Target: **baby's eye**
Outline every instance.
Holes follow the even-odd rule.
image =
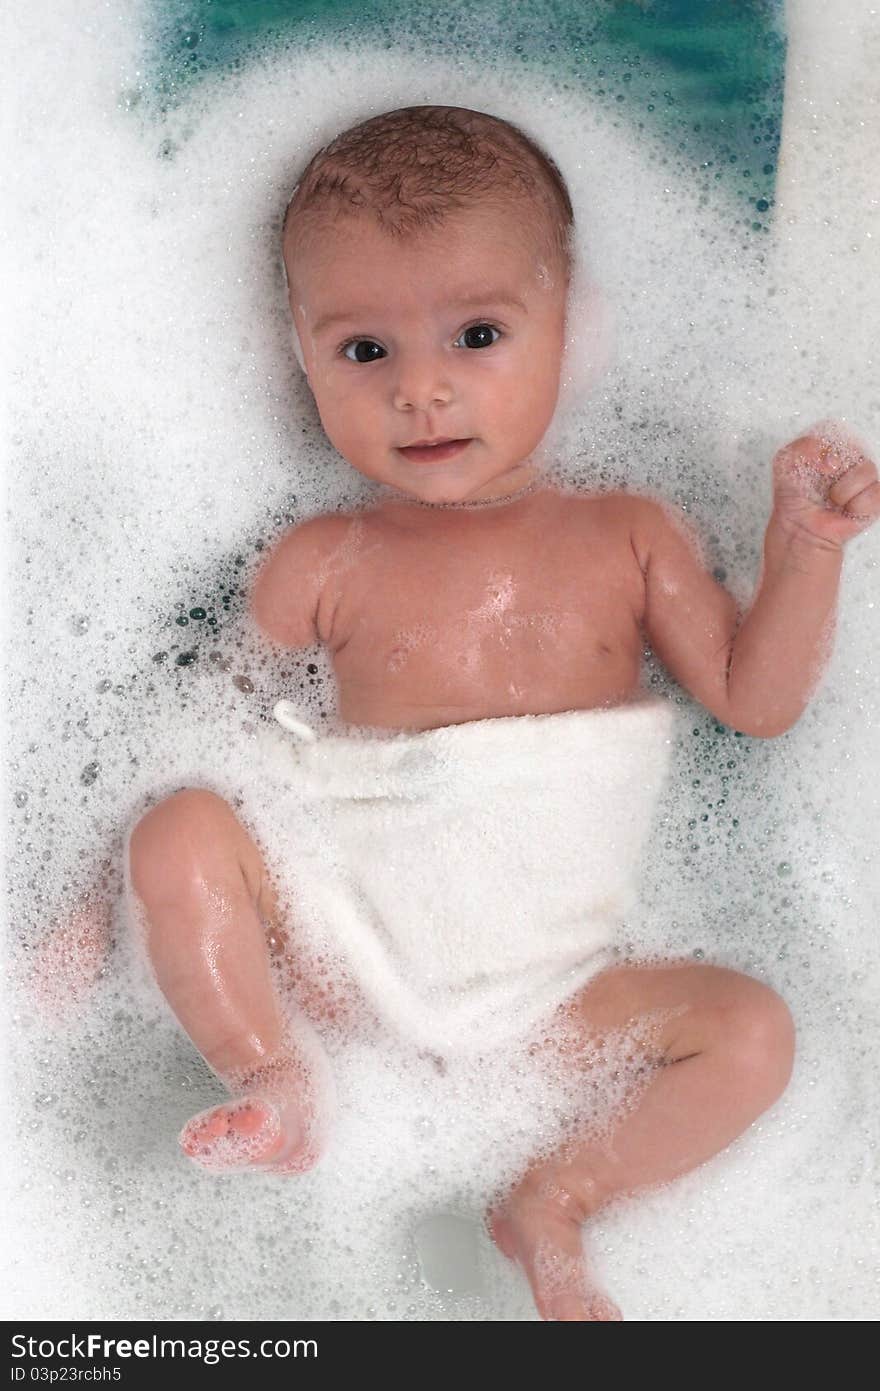
[[[457,343],[462,339],[467,340],[465,346],[469,348],[481,348],[491,346],[501,337],[500,331],[492,325],[486,323],[473,325],[464,330]],[[490,334],[495,334],[496,338],[490,338]]]
[[[385,351],[376,341],[365,339],[353,340],[342,346],[342,353],[345,357],[354,362],[363,363],[380,360],[382,356],[386,355]],[[350,351],[354,349],[354,356]]]

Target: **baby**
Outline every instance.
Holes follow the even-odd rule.
[[[606,1144],[588,1136],[534,1162],[487,1218],[495,1243],[522,1266],[544,1319],[617,1320],[622,1314],[598,1286],[583,1255],[581,1225],[610,1199],[673,1180],[723,1149],[782,1094],[793,1066],[793,1021],[774,990],[741,973],[690,961],[616,961],[610,947],[616,888],[602,899],[575,860],[554,861],[556,829],[541,839],[541,808],[555,794],[571,803],[558,824],[560,845],[569,837],[617,885],[616,857],[631,854],[629,821],[640,824],[639,779],[657,780],[667,705],[638,688],[642,648],[647,641],[672,675],[722,723],[755,738],[783,734],[803,713],[829,653],[844,544],[880,513],[878,471],[856,442],[833,426],[794,441],[773,458],[774,495],[758,589],[747,615],[701,565],[694,543],[662,504],[631,492],[567,493],[542,478],[540,446],[558,403],[572,265],[572,207],[558,168],[527,136],[504,121],[463,108],[420,106],[376,116],[340,136],[311,159],[286,212],[283,251],[299,355],[329,440],[356,471],[380,486],[368,507],[312,518],[286,532],[263,565],[252,595],[252,614],[265,635],[285,649],[325,643],[333,657],[344,735],[320,740],[284,701],[276,713],[314,786],[338,800],[347,845],[367,827],[375,874],[401,886],[398,898],[415,946],[396,977],[384,956],[385,986],[360,997],[361,966],[381,949],[340,896],[338,958],[350,967],[345,1007],[372,1009],[440,1054],[459,1026],[431,1035],[428,1005],[442,977],[475,1038],[499,1016],[498,994],[479,995],[493,965],[462,900],[452,946],[436,941],[437,915],[416,900],[439,836],[426,787],[455,811],[458,768],[484,767],[480,865],[490,883],[495,853],[512,877],[509,942],[502,931],[498,979],[523,979],[524,1012],[507,1011],[511,1038],[534,1027],[591,1044],[653,1018],[650,1077]],[[318,1159],[326,1067],[309,1028],[289,1030],[273,985],[270,954],[290,937],[262,854],[222,798],[188,788],[150,810],[131,832],[129,867],[158,981],[186,1032],[234,1096],[189,1122],[180,1140],[186,1153],[209,1168],[300,1172]],[[495,826],[489,784],[496,757],[506,778],[528,777],[547,797],[521,803],[536,856],[528,865],[524,839]],[[320,1022],[323,990],[304,955],[298,966],[299,1004]],[[553,893],[565,958],[539,920],[543,893]],[[468,855],[469,822],[444,822],[442,845]],[[621,781],[604,754],[621,739],[631,750]],[[529,972],[542,987],[527,997]],[[588,785],[595,764],[605,782]]]

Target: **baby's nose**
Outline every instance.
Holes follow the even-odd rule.
[[[394,389],[394,403],[396,408],[402,410],[426,410],[435,405],[448,404],[455,393],[450,372],[435,358],[426,356],[419,359],[413,359],[400,366]]]

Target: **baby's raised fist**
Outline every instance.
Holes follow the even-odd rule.
[[[868,527],[880,517],[880,485],[877,468],[863,444],[840,423],[832,420],[822,420],[805,434],[779,450],[773,458],[774,516],[793,535],[827,548],[837,548]]]

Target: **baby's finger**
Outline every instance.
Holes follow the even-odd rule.
[[[877,480],[877,470],[872,461],[863,457],[859,462],[847,468],[828,489],[827,500],[836,506],[845,507],[862,492],[869,489]]]
[[[850,458],[852,461],[860,457],[870,458],[871,451],[866,442],[842,421],[834,419],[825,419],[815,423],[807,430],[807,437],[819,442],[823,448]]]
[[[851,519],[867,522],[872,522],[880,516],[880,482],[876,481],[849,500],[845,508],[845,515]]]

